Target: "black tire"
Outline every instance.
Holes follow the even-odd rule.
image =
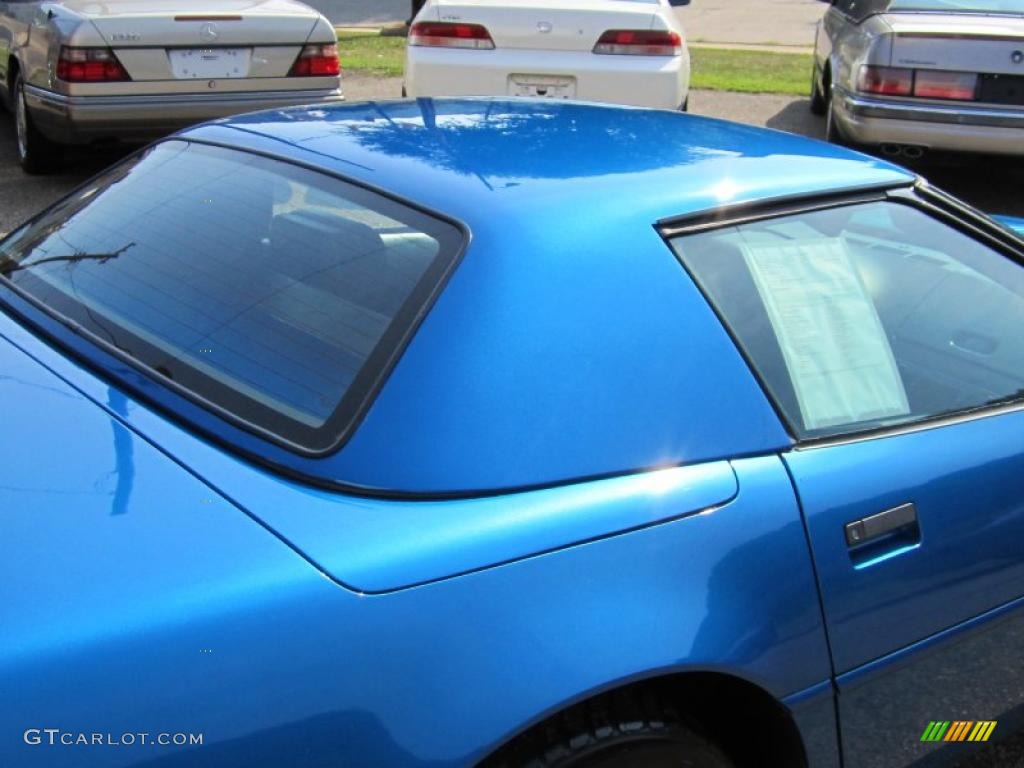
[[[23,80],[20,71],[15,77],[13,88],[13,99],[18,157],[23,170],[30,174],[45,174],[56,170],[61,164],[63,153],[62,147],[43,136],[35,126],[25,101]]]
[[[655,696],[618,692],[572,708],[515,739],[499,755],[485,763],[486,768],[733,768],[733,764],[718,747],[701,735],[669,706],[662,704]]]
[[[834,110],[834,100],[831,87],[826,91],[825,102],[825,140],[831,143],[841,146],[849,146],[849,143],[843,135],[835,121]]]
[[[827,111],[827,105],[823,90],[829,86],[824,75],[822,78],[822,85],[819,89],[818,80],[818,70],[816,62],[812,67],[810,102],[810,111],[814,114],[820,116],[825,116]]]

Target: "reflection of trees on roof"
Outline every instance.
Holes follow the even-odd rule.
[[[297,143],[314,150],[327,151],[321,142],[336,142],[340,136],[376,153],[415,159],[455,172],[495,180],[596,177],[693,164],[707,157],[758,154],[756,142],[744,141],[746,129],[715,121],[700,120],[662,112],[606,109],[558,102],[533,102],[419,99],[413,102],[371,103],[319,112],[316,134],[300,138]]]

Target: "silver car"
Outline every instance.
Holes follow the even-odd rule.
[[[302,3],[285,0],[69,0],[60,2],[0,1],[0,97],[15,115],[19,155],[24,169],[33,173],[49,171],[59,163],[62,146],[113,140],[142,142],[199,121],[262,108],[342,101],[335,31],[323,16]]]
[[[943,150],[1024,155],[1024,0],[833,0],[817,30],[811,109],[826,116],[828,139],[879,148],[886,155],[914,159],[929,150]]]

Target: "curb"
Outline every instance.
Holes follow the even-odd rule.
[[[752,51],[768,53],[793,54],[799,55],[812,54],[815,49],[811,46],[800,46],[769,44],[735,43],[707,41],[693,41],[687,40],[687,47],[693,49],[708,49]]]
[[[334,26],[335,33],[349,33],[368,34],[391,35],[402,32],[408,28],[404,22],[396,22],[391,24],[383,25],[352,26],[348,25]]]

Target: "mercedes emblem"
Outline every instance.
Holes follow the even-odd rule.
[[[200,29],[199,34],[201,40],[208,43],[215,42],[219,37],[219,32],[216,24],[210,22],[204,23]]]

